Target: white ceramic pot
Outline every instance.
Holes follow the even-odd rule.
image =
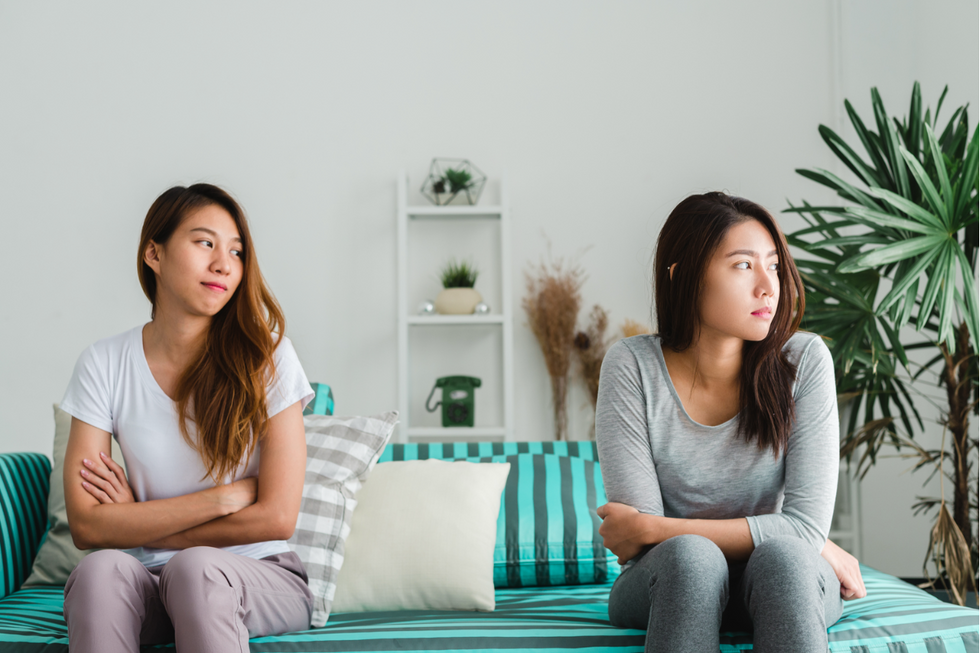
[[[479,292],[472,288],[445,288],[437,296],[435,300],[435,309],[437,313],[447,315],[455,315],[472,314],[477,304],[482,301],[482,297]]]

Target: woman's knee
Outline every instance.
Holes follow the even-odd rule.
[[[650,551],[646,556],[654,556],[661,575],[665,572],[687,575],[695,574],[699,576],[709,575],[722,576],[727,576],[728,565],[724,555],[720,548],[709,539],[699,535],[687,534],[667,539],[659,544]]]
[[[91,582],[95,582],[103,586],[112,583],[129,579],[143,570],[143,566],[136,558],[122,551],[109,549],[94,552],[82,558],[71,573],[66,584],[66,590],[78,583],[87,584]]]
[[[216,559],[217,550],[211,547],[205,547],[201,546],[184,549],[173,556],[165,565],[160,575],[161,594],[165,592],[168,586],[177,584],[183,587],[208,582],[228,582],[221,572]]]
[[[144,592],[142,575],[146,574],[144,567],[135,557],[118,550],[102,550],[91,553],[82,559],[71,573],[66,583],[64,592],[66,609],[89,606],[104,605],[104,601],[113,599],[128,600],[142,596]],[[113,592],[105,592],[106,586],[115,588]]]
[[[811,545],[801,538],[789,537],[776,537],[765,540],[757,546],[748,560],[746,572],[761,579],[771,578],[780,582],[795,578],[806,579],[816,577],[816,564],[820,555]]]

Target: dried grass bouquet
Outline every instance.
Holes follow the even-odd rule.
[[[568,435],[567,416],[567,393],[569,372],[576,329],[576,324],[581,302],[580,290],[584,281],[584,273],[577,264],[566,268],[563,261],[560,259],[550,264],[542,263],[526,272],[527,294],[522,301],[532,331],[541,346],[548,372],[551,379],[555,435],[555,440],[567,440]]]
[[[593,409],[596,408],[601,367],[605,355],[614,339],[607,339],[605,333],[608,326],[608,313],[598,305],[594,305],[589,317],[589,322],[585,330],[577,333],[574,340],[575,349],[580,365],[581,374],[589,394]]]

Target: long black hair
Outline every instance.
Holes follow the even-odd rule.
[[[755,440],[760,448],[772,448],[776,457],[786,448],[795,413],[792,386],[798,369],[783,353],[783,347],[800,325],[805,305],[804,288],[781,229],[767,210],[754,202],[720,192],[711,192],[685,198],[669,215],[659,234],[654,262],[654,285],[657,331],[663,346],[678,352],[688,349],[699,335],[701,320],[700,300],[707,266],[728,232],[733,226],[749,220],[756,220],[766,228],[775,244],[779,262],[778,273],[780,292],[768,335],[762,341],[744,341],[740,379],[738,436],[747,441]],[[670,266],[677,264],[671,277]]]

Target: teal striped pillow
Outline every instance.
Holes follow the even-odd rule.
[[[378,462],[433,459],[454,460],[523,454],[553,454],[559,456],[580,458],[598,461],[596,442],[590,441],[556,442],[535,441],[533,442],[474,442],[389,444],[383,452]]]
[[[494,581],[496,587],[519,587],[584,584],[605,582],[618,576],[619,568],[614,555],[604,548],[598,529],[601,521],[596,514],[596,508],[607,502],[598,464],[592,460],[551,454],[520,454],[512,456],[489,458],[493,462],[511,462],[512,468],[503,494],[494,559]]]
[[[314,399],[304,408],[303,415],[333,415],[335,406],[332,390],[329,385],[321,383],[312,383],[311,385],[315,392]]]
[[[501,500],[494,557],[494,582],[496,587],[518,587],[568,585],[606,582],[618,576],[620,569],[615,556],[603,547],[598,531],[600,522],[595,509],[607,501],[593,442],[578,443],[473,443],[389,445],[378,462],[435,458],[479,462],[511,462],[511,470]],[[548,453],[530,452],[548,449]]]

